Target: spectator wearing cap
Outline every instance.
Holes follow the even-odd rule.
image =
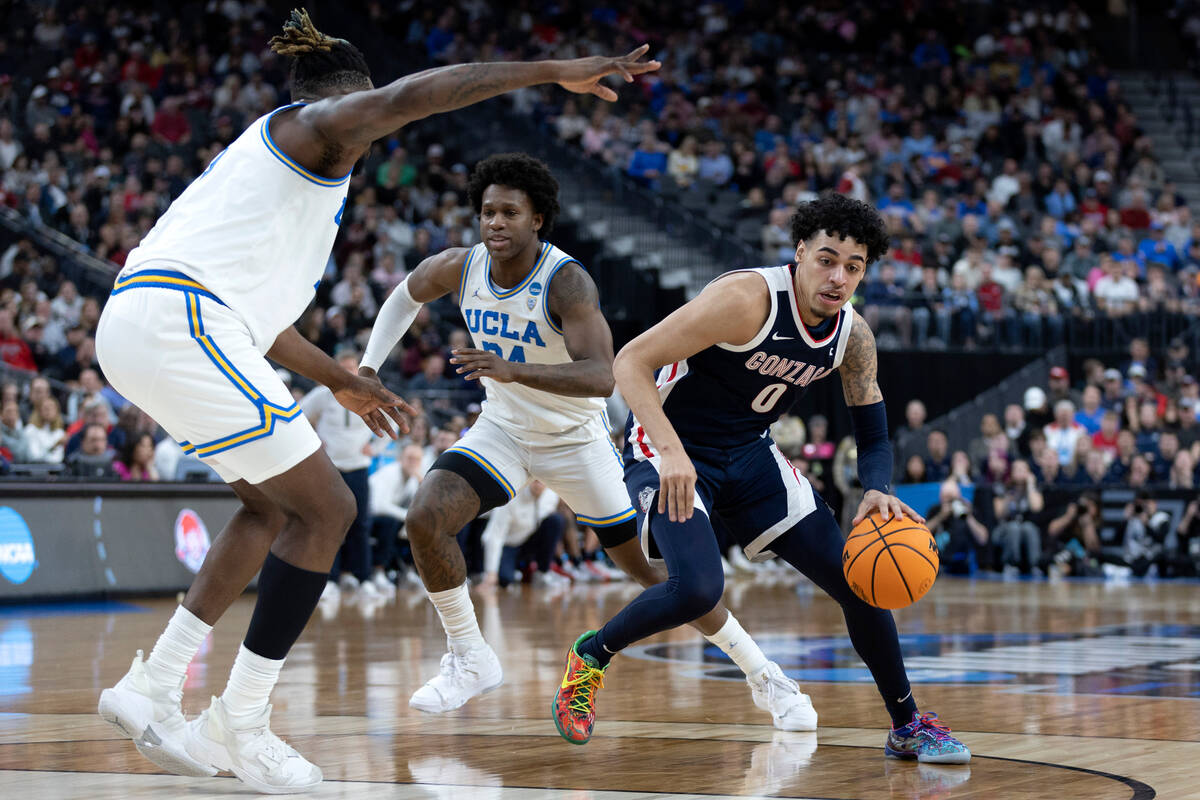
[[[1047,446],[1057,454],[1059,465],[1065,466],[1073,462],[1078,441],[1086,435],[1084,427],[1075,421],[1075,405],[1068,399],[1060,399],[1054,405],[1054,421],[1042,428],[1046,438]]]
[[[1103,371],[1102,394],[1102,403],[1104,407],[1115,411],[1123,414],[1127,393],[1125,383],[1120,370],[1113,368],[1108,368]]]
[[[1155,221],[1150,224],[1149,236],[1141,240],[1137,247],[1137,253],[1143,263],[1160,263],[1167,267],[1173,272],[1178,271],[1182,265],[1181,259],[1174,245],[1169,241],[1165,239],[1164,233],[1165,225],[1161,222]]]
[[[1045,391],[1040,387],[1034,386],[1026,389],[1023,396],[1023,403],[1027,424],[1032,428],[1040,431],[1054,419]]]
[[[1081,399],[1079,393],[1071,388],[1070,376],[1066,368],[1059,366],[1053,366],[1049,371],[1047,386],[1047,402],[1052,406],[1061,400],[1065,399],[1077,404]]]
[[[1142,379],[1153,378],[1157,373],[1158,363],[1151,353],[1148,341],[1144,338],[1136,337],[1130,341],[1129,349],[1130,357],[1122,366],[1122,371],[1128,376],[1131,369],[1135,366],[1144,367],[1141,375]]]
[[[1062,259],[1061,272],[1066,272],[1078,280],[1085,281],[1091,272],[1099,263],[1099,259],[1093,248],[1093,242],[1090,237],[1081,235],[1075,239],[1072,250]]]
[[[1200,402],[1191,397],[1181,397],[1178,401],[1179,426],[1176,431],[1180,441],[1181,448],[1191,450],[1200,440],[1200,417],[1197,413],[1200,409]]]

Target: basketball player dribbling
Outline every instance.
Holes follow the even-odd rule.
[[[568,653],[566,671],[551,709],[561,736],[579,745],[589,740],[595,722],[595,702],[611,657],[628,645],[706,614],[722,598],[723,574],[710,514],[716,514],[752,560],[776,555],[803,573],[841,605],[852,644],[872,673],[893,722],[884,751],[889,756],[938,763],[966,763],[971,754],[932,713],[919,714],[905,671],[895,624],[889,612],[866,604],[851,591],[841,569],[844,538],[829,508],[777,449],[767,430],[810,384],[838,370],[855,431],[859,476],[865,491],[854,524],[870,514],[922,518],[890,493],[892,461],[884,402],[876,379],[877,359],[873,334],[848,303],[868,266],[889,249],[884,222],[870,206],[835,193],[799,207],[791,222],[796,246],[794,264],[733,271],[717,278],[701,294],[623,348],[614,365],[615,378],[630,408],[625,455],[627,491],[638,507],[640,529],[664,556],[670,578],[642,593],[600,629],[582,634]]]
[[[127,260],[104,311],[97,335],[98,358],[110,383],[229,483],[243,504],[215,542],[188,594],[144,662],[140,653],[119,683],[101,694],[98,711],[161,768],[179,774],[207,777],[226,769],[260,792],[306,792],[322,781],[322,771],[271,733],[269,699],[285,657],[317,605],[330,565],[355,513],[354,499],[267,357],[332,389],[339,403],[361,416],[376,434],[395,435],[388,417],[405,431],[408,406],[373,378],[349,374],[291,327],[313,298],[341,222],[351,171],[374,140],[426,115],[447,112],[520,87],[549,83],[614,101],[616,94],[598,81],[613,73],[628,80],[659,65],[641,60],[645,46],[621,58],[593,57],[561,62],[465,64],[427,70],[375,89],[362,54],[351,43],[319,33],[305,12],[296,10],[270,47],[290,60],[292,103],[255,121],[180,195]],[[257,604],[225,689],[198,719],[186,723],[180,707],[185,672],[209,630],[258,572]]]
[[[558,184],[544,164],[524,154],[502,154],[480,161],[469,179],[468,194],[479,219],[481,243],[471,248],[453,248],[426,259],[393,291],[380,310],[362,362],[361,373],[372,377],[414,320],[422,305],[454,292],[476,347],[452,353],[459,375],[483,382],[487,397],[480,417],[463,438],[439,457],[421,483],[404,523],[416,566],[445,629],[449,645],[438,672],[409,701],[414,708],[433,713],[450,711],[503,682],[500,660],[481,635],[468,590],[466,563],[454,535],[480,514],[507,503],[532,479],[540,480],[568,504],[581,524],[593,527],[615,563],[646,587],[661,581],[639,548],[634,512],[622,481],[622,462],[612,442],[603,399],[612,393],[612,336],[599,306],[596,286],[581,264],[545,240],[558,212]],[[694,625],[744,670],[756,705],[770,712],[777,728],[815,731],[817,720],[809,698],[768,658],[722,605],[716,605]]]

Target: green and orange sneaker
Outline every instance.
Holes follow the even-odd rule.
[[[568,653],[565,673],[552,705],[552,715],[561,736],[569,742],[581,745],[590,741],[595,721],[595,692],[602,687],[606,668],[599,668],[596,659],[589,655],[580,655],[577,648],[582,641],[595,635],[596,631],[588,631],[579,637]]]

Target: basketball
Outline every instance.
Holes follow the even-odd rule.
[[[908,517],[894,517],[886,521],[876,512],[852,528],[843,550],[843,571],[852,591],[868,604],[882,609],[896,609],[908,606],[920,599],[932,586],[938,573],[939,557],[936,543],[927,526]]]

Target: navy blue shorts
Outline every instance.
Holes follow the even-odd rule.
[[[811,485],[788,461],[768,436],[737,448],[717,449],[685,444],[685,449],[692,461],[697,474],[695,508],[709,517],[719,516],[731,535],[751,560],[767,560],[775,555],[768,549],[771,542],[813,512],[817,506]],[[625,484],[637,513],[639,531],[647,557],[656,557],[649,535],[649,510],[656,508],[660,457],[656,454],[651,458],[639,458],[625,464]]]

